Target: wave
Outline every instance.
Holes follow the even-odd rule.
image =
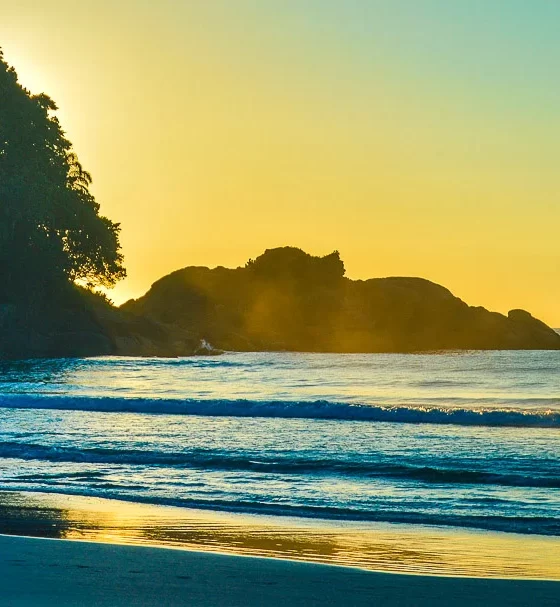
[[[381,462],[351,461],[331,459],[291,458],[277,458],[262,456],[235,454],[224,452],[196,450],[183,452],[167,452],[148,450],[130,450],[103,448],[80,449],[73,447],[54,446],[11,442],[0,442],[0,458],[12,458],[26,460],[39,460],[55,462],[177,467],[210,470],[254,472],[273,474],[337,474],[354,477],[398,479],[440,484],[471,484],[500,485],[516,487],[533,487],[560,488],[560,477],[527,475],[516,473],[503,473],[455,468],[442,468]],[[50,478],[74,478],[73,473],[47,476]],[[88,473],[80,472],[77,477],[82,481]],[[18,479],[29,479],[24,475],[18,475]]]
[[[58,395],[0,394],[0,408],[14,408],[107,412],[242,417],[293,418],[374,422],[447,424],[469,426],[536,427],[560,428],[560,410],[532,410],[497,408],[481,408],[471,409],[455,407],[391,406],[378,406],[321,400],[317,401],[265,401],[210,399],[206,400],[190,399],[172,399],[65,396]]]

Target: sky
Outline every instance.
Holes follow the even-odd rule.
[[[468,303],[501,312],[522,307],[553,326],[560,326],[560,170],[560,80],[558,76],[560,3],[555,0],[164,0],[50,0],[0,0],[0,47],[27,89],[47,93],[59,104],[59,118],[84,167],[94,176],[92,190],[106,215],[120,223],[128,277],[109,294],[118,303],[143,294],[159,277],[187,265],[238,267],[271,247],[292,245],[319,256],[339,249],[349,277],[420,276],[444,285]]]

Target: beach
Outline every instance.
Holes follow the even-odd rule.
[[[0,534],[118,544],[184,549],[196,552],[216,552],[233,555],[308,562],[403,574],[522,579],[560,580],[560,541],[555,537],[434,526],[269,516],[136,503],[119,500],[49,493],[15,492],[0,492]]]
[[[210,512],[73,496],[8,492],[0,494],[0,532],[10,535],[0,535],[0,606],[156,605],[225,606],[326,605],[558,605],[560,600],[560,550],[557,538],[398,525],[372,525]]]
[[[170,549],[101,544],[77,541],[38,539],[2,536],[0,540],[0,576],[2,580],[1,605],[21,606],[140,606],[187,605],[191,607],[305,605],[397,605],[401,606],[466,605],[557,605],[560,598],[560,585],[555,582],[420,576],[368,572],[357,569],[279,560],[204,553]]]
[[[475,352],[432,355],[322,355],[279,353],[250,353],[186,359],[134,359],[117,357],[4,363],[0,401],[0,606],[25,605],[390,605],[560,605],[560,463],[558,353]]]

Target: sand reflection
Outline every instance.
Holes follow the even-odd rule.
[[[378,524],[339,522],[220,513],[163,506],[156,506],[85,497],[32,493],[2,492],[0,496],[0,533],[129,544],[153,545],[256,556],[264,556],[359,567],[366,569],[407,573],[497,577],[514,577],[560,579],[560,540],[556,538],[431,527],[420,527],[398,524]]]

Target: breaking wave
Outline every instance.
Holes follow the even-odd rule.
[[[14,408],[151,414],[191,415],[215,417],[256,417],[337,420],[423,424],[446,424],[467,426],[529,427],[560,428],[560,409],[482,408],[418,406],[378,406],[321,400],[315,401],[279,401],[208,399],[168,399],[67,396],[16,394],[0,395],[0,408]]]

